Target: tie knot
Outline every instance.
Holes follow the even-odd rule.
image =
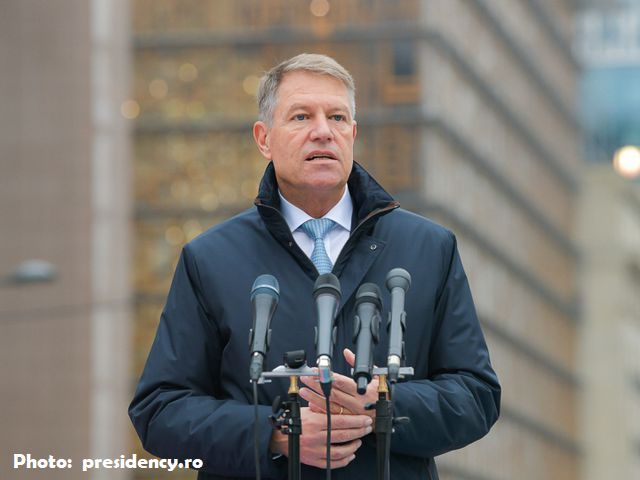
[[[320,219],[312,219],[307,221],[301,225],[302,230],[311,238],[315,241],[319,239],[323,240],[326,235],[336,224],[333,220],[326,218],[322,218]]]

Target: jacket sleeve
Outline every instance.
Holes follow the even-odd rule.
[[[397,453],[421,457],[433,457],[449,451],[463,447],[484,436],[498,419],[500,404],[500,388],[497,377],[491,366],[487,347],[476,314],[467,279],[457,250],[455,237],[451,234],[449,263],[435,307],[434,326],[430,344],[422,348],[430,348],[428,374],[426,379],[419,379],[397,384],[393,390],[394,415],[408,417],[411,422],[397,427],[392,439],[392,450]]]
[[[254,444],[254,406],[229,399],[223,399],[220,393],[220,363],[224,341],[202,299],[195,263],[186,246],[180,258],[155,338],[133,400],[129,408],[129,415],[145,449],[156,456],[175,459],[196,458],[203,460],[202,471],[233,477],[255,477]],[[277,466],[270,458],[268,446],[272,429],[268,422],[269,406],[259,406],[261,468],[264,478],[278,477]]]

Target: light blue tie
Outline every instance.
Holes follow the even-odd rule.
[[[324,238],[328,232],[336,226],[336,222],[326,218],[319,219],[312,219],[307,221],[299,227],[314,241],[314,248],[311,257],[311,259],[320,274],[323,274],[331,272],[333,265],[326,251],[324,243]]]

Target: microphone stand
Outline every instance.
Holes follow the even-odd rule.
[[[301,476],[299,438],[302,432],[302,428],[300,410],[300,403],[298,399],[299,386],[298,385],[298,379],[295,375],[291,375],[288,393],[289,397],[288,401],[282,402],[282,414],[278,418],[281,431],[288,436],[288,480],[299,480]]]
[[[391,435],[394,431],[396,425],[404,424],[410,421],[408,417],[400,417],[394,418],[393,413],[393,398],[391,394],[387,380],[388,368],[374,368],[371,373],[379,377],[378,392],[378,399],[376,403],[366,405],[365,408],[370,410],[375,408],[376,414],[375,424],[377,460],[377,480],[390,480],[390,451]],[[401,367],[399,370],[399,376],[412,376],[414,372],[413,367]]]
[[[388,389],[386,375],[379,375],[378,400],[375,405],[376,415],[375,426],[377,445],[377,480],[386,480],[390,478],[390,467],[389,463],[390,451],[390,442],[393,424],[392,404],[388,397]]]
[[[285,353],[284,358],[285,366],[281,365],[270,372],[263,372],[260,383],[269,383],[271,378],[277,378],[288,377],[290,382],[288,392],[288,400],[281,402],[279,395],[275,400],[272,407],[273,413],[270,417],[273,426],[288,436],[288,480],[301,480],[301,470],[299,438],[302,433],[302,426],[300,408],[298,378],[302,376],[319,376],[306,363],[306,353],[302,350]]]

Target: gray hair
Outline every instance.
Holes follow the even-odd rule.
[[[277,91],[285,74],[294,71],[305,71],[321,75],[328,75],[342,81],[347,88],[352,117],[355,117],[356,108],[355,103],[355,83],[350,73],[342,66],[332,58],[325,55],[317,54],[302,53],[280,63],[265,73],[260,80],[257,95],[259,119],[270,126],[277,101]]]

